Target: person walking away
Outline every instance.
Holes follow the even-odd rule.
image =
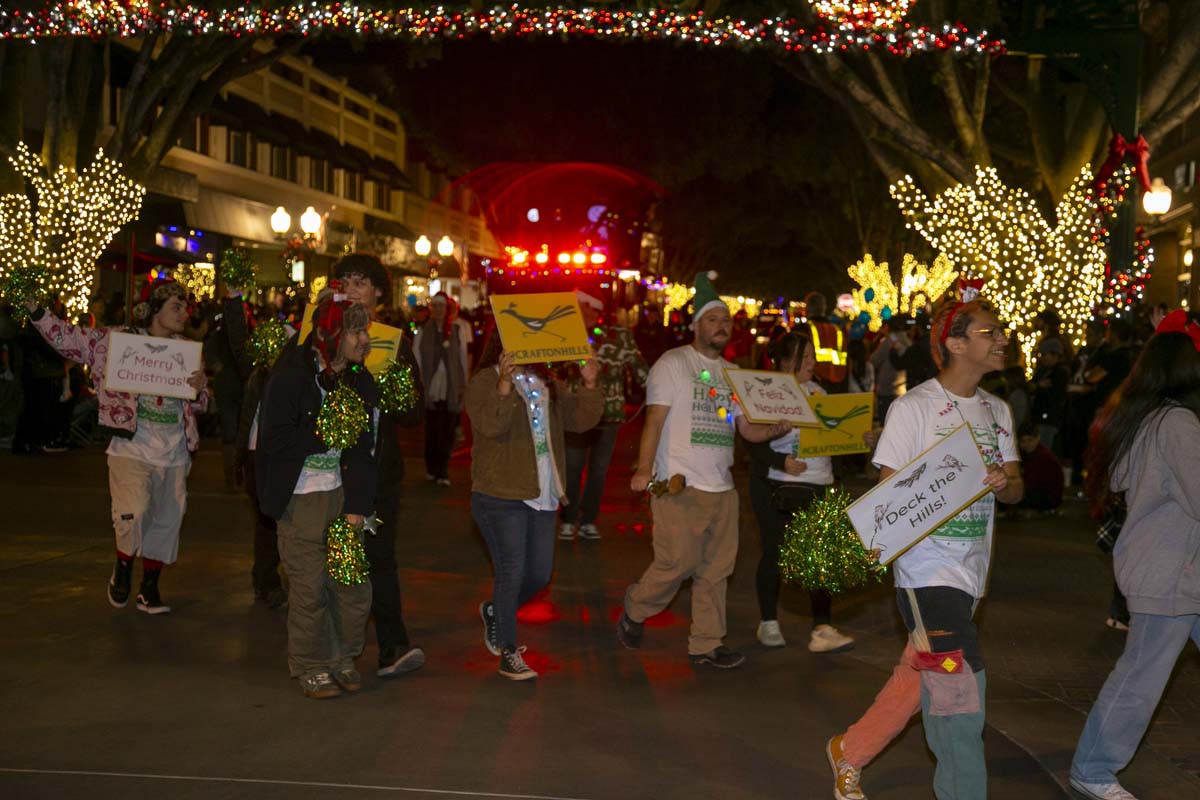
[[[354,663],[363,648],[371,597],[371,580],[345,585],[331,576],[327,562],[326,530],[340,515],[361,535],[366,520],[373,517],[377,483],[377,391],[372,377],[361,365],[369,349],[369,317],[364,307],[334,297],[334,290],[326,288],[318,298],[313,315],[313,330],[301,345],[284,351],[268,379],[259,409],[259,434],[255,468],[259,502],[263,511],[277,521],[279,552],[289,580],[287,657],[290,675],[299,680],[304,696],[322,700],[362,689],[362,678]],[[341,451],[326,444],[318,433],[316,424],[325,396],[342,385],[360,396],[370,420],[353,445]]]
[[[649,369],[628,328],[600,323],[600,315],[604,309],[603,301],[594,294],[584,290],[576,290],[585,326],[591,339],[599,369],[600,387],[604,396],[604,409],[600,424],[583,433],[567,432],[565,436],[567,503],[562,507],[558,537],[569,542],[577,535],[580,539],[597,540],[601,537],[596,523],[609,467],[620,427],[626,420],[627,374],[639,388],[645,384]]]
[[[886,417],[888,409],[897,397],[903,394],[905,383],[905,374],[897,365],[899,355],[903,355],[910,346],[903,317],[893,317],[887,321],[885,335],[878,337],[878,342],[869,359],[875,374],[876,410],[876,421],[881,424]]]
[[[647,410],[636,469],[630,483],[633,492],[646,492],[653,480],[676,483],[676,476],[682,476],[687,486],[678,492],[651,497],[654,560],[638,581],[627,588],[617,628],[618,640],[629,649],[640,648],[645,620],[663,610],[671,602],[685,579],[692,578],[691,604],[692,619],[687,651],[691,663],[725,669],[741,666],[745,656],[723,645],[726,629],[726,585],[736,559],[738,540],[738,498],[730,471],[733,463],[735,418],[738,429],[751,444],[787,433],[791,425],[750,425],[737,412],[723,370],[734,366],[720,357],[731,335],[731,314],[710,283],[716,272],[696,275],[692,343],[669,350],[652,366],[647,383]]]
[[[89,366],[99,399],[99,424],[112,438],[106,451],[117,559],[108,582],[107,599],[113,608],[125,608],[131,592],[134,558],[142,557],[142,578],[136,598],[136,609],[151,615],[165,614],[172,609],[161,597],[160,578],[164,568],[177,560],[181,527],[187,504],[186,484],[193,453],[199,445],[197,418],[208,406],[207,380],[202,368],[195,370],[186,381],[197,394],[194,400],[111,391],[106,384],[107,358],[111,335],[117,328],[97,329],[71,325],[29,301],[27,305],[34,328],[60,356]],[[164,338],[182,338],[188,312],[184,287],[172,280],[146,285],[132,315],[141,325],[124,332]]]
[[[841,326],[833,323],[828,318],[828,308],[826,298],[820,292],[812,292],[805,297],[805,312],[808,322],[808,333],[815,349],[817,364],[815,374],[817,381],[828,391],[832,393],[845,392],[847,379],[847,357],[844,344],[845,334]]]
[[[1095,469],[1088,475],[1088,491],[1094,502],[1103,502],[1108,494],[1124,493],[1127,513],[1113,552],[1116,579],[1128,602],[1130,621],[1126,648],[1109,676],[1089,714],[1073,756],[1069,785],[1090,800],[1137,800],[1116,778],[1133,759],[1177,662],[1189,639],[1200,647],[1200,484],[1195,478],[1200,471],[1200,326],[1182,309],[1165,317],[1148,343],[1129,376],[1105,410],[1093,447]]]
[[[441,486],[450,487],[448,468],[454,441],[457,418],[463,407],[463,396],[468,366],[467,341],[463,336],[461,326],[454,325],[453,302],[444,292],[438,292],[429,302],[430,317],[417,331],[414,349],[421,374],[425,377],[426,386],[425,399],[425,457],[427,478]]]
[[[221,433],[223,471],[227,492],[237,492],[236,478],[237,443],[244,388],[252,369],[245,347],[252,324],[240,290],[228,289],[221,305],[221,309],[205,339],[205,354],[214,373],[213,381]]]
[[[538,674],[525,663],[517,635],[517,609],[549,584],[553,566],[555,517],[566,492],[562,480],[565,469],[564,432],[590,430],[602,417],[604,400],[598,385],[598,364],[592,358],[581,369],[582,386],[572,390],[543,370],[514,364],[512,353],[502,352],[498,331],[493,330],[466,392],[466,408],[473,430],[471,512],[487,544],[494,571],[493,596],[478,607],[484,626],[484,644],[491,654],[500,657],[499,674],[518,681],[536,678]]]
[[[918,653],[912,636],[890,678],[865,714],[844,732],[828,741],[825,752],[834,775],[834,797],[840,800],[865,800],[860,784],[861,772],[906,725],[913,712],[921,710],[926,740],[937,761],[933,784],[937,800],[981,800],[986,797],[987,774],[982,737],[985,715],[986,675],[973,614],[985,590],[991,552],[996,502],[1015,504],[1023,498],[1023,488],[1009,410],[1002,400],[978,388],[984,375],[1004,367],[1007,347],[1006,331],[982,297],[966,303],[949,303],[933,318],[934,359],[941,369],[937,377],[909,390],[891,406],[874,457],[882,482],[958,427],[969,424],[988,468],[985,484],[991,491],[901,555],[893,562],[898,605],[903,621],[918,642],[925,633],[933,656]],[[942,666],[948,659],[955,665],[952,672]]]

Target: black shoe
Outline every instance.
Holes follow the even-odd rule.
[[[735,668],[743,664],[745,660],[744,656],[722,645],[705,654],[689,655],[689,661],[694,665],[706,664],[721,669],[730,669]]]
[[[520,681],[538,678],[538,673],[528,666],[522,658],[526,648],[522,646],[517,648],[504,650],[501,656],[499,671],[501,675],[512,680]]]
[[[136,605],[138,610],[153,615],[169,613],[172,609],[162,601],[158,588],[158,580],[162,569],[144,570]]]
[[[118,558],[109,582],[107,590],[108,602],[115,608],[125,608],[131,592],[131,581],[133,565],[132,561],[123,561]]]
[[[638,649],[641,645],[644,629],[644,623],[640,623],[632,621],[623,609],[617,625],[617,637],[621,644],[629,649]]]
[[[501,650],[498,643],[497,624],[494,611],[494,604],[490,601],[485,601],[480,604],[479,610],[484,626],[484,645],[493,656],[501,656]]]
[[[392,646],[383,649],[380,654],[377,672],[377,677],[388,678],[393,677],[420,669],[425,663],[426,658],[422,649],[415,647],[400,648]]]
[[[255,597],[256,601],[262,603],[271,609],[276,609],[286,604],[288,598],[287,591],[281,586],[268,589],[255,588]]]

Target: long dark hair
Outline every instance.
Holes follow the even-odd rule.
[[[477,374],[482,371],[496,367],[503,351],[503,345],[497,328],[494,323],[485,336],[482,351],[473,371],[472,375]],[[522,367],[528,372],[535,374],[542,379],[547,388],[549,397],[552,402],[557,402],[556,376],[550,368],[542,364],[527,364]]]
[[[1087,489],[1094,512],[1101,512],[1111,505],[1109,485],[1113,469],[1128,454],[1143,425],[1160,411],[1176,406],[1189,409],[1200,418],[1200,356],[1189,336],[1181,332],[1158,333],[1150,339],[1127,378],[1114,393],[1100,413],[1093,428],[1087,459],[1089,467]],[[1153,424],[1161,424],[1162,415],[1158,415]]]
[[[776,371],[782,371],[782,362],[792,359],[796,359],[793,370],[799,366],[799,362],[811,341],[810,336],[794,331],[785,334],[769,344],[767,349],[767,353]]]

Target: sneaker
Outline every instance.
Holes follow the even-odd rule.
[[[834,653],[843,652],[850,649],[854,646],[854,639],[841,633],[831,625],[819,625],[813,629],[808,646],[809,651],[815,653]]]
[[[66,452],[69,449],[64,445],[56,443],[52,443],[44,445],[40,448],[41,452],[47,454],[57,454]]]
[[[168,614],[172,610],[161,598],[158,588],[158,581],[162,569],[155,570],[144,570],[142,580],[137,597],[136,606],[138,610],[151,615]]]
[[[333,677],[337,684],[345,691],[351,693],[356,692],[362,689],[363,683],[361,673],[353,667],[346,667],[335,672]]]
[[[497,622],[494,611],[494,604],[490,601],[481,602],[479,609],[480,615],[484,625],[484,644],[488,651],[494,656],[501,656],[501,651],[498,641]]]
[[[633,622],[623,610],[617,625],[617,637],[621,644],[629,649],[636,649],[640,648],[644,631],[644,623]]]
[[[450,487],[451,483],[449,479],[445,477],[436,479],[436,485],[443,487]]]
[[[382,651],[379,660],[379,666],[376,673],[378,677],[387,678],[393,677],[420,669],[425,663],[426,658],[422,649],[415,647],[411,647],[401,653],[399,648],[389,647]]]
[[[1120,784],[1115,782],[1107,784],[1087,784],[1073,777],[1069,781],[1071,787],[1082,796],[1091,800],[1138,800],[1135,796],[1123,788]]]
[[[118,558],[108,584],[107,595],[110,605],[115,608],[125,608],[131,592],[131,581],[133,566],[133,561],[123,561]]]
[[[592,523],[580,525],[578,534],[581,539],[594,540],[599,540],[601,537],[596,525]]]
[[[786,642],[781,632],[780,626],[777,620],[760,621],[757,630],[757,638],[759,642],[765,646],[774,648],[786,646]]]
[[[427,472],[426,475],[426,479],[431,482],[433,482],[436,480],[436,476],[429,472]]]
[[[499,673],[503,676],[512,680],[522,681],[537,678],[539,674],[525,663],[522,654],[527,650],[523,645],[515,649],[507,649],[501,654],[500,659]]]
[[[305,677],[300,680],[300,685],[305,696],[316,699],[326,699],[340,696],[343,692],[341,688],[334,680],[333,676],[326,672]]]
[[[828,762],[834,774],[835,781],[833,794],[836,800],[867,800],[859,785],[860,771],[852,766],[846,761],[842,752],[842,736],[838,735],[832,738],[827,742],[826,751]]]
[[[745,660],[744,656],[722,645],[707,653],[701,654],[689,654],[689,661],[694,665],[707,664],[720,669],[730,669],[735,668],[743,664]]]
[[[576,528],[574,524],[570,523],[561,523],[558,534],[558,539],[565,541],[570,541],[574,540],[576,533]]]
[[[1129,631],[1128,623],[1114,617],[1107,618],[1105,623],[1107,627],[1123,632]]]

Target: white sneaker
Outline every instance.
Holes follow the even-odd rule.
[[[592,523],[587,523],[580,526],[578,530],[578,535],[580,539],[595,540],[599,540],[601,537],[596,525]]]
[[[1106,626],[1119,631],[1125,632],[1129,631],[1129,625],[1113,617],[1106,618]]]
[[[840,633],[837,629],[832,626],[823,624],[816,627],[812,632],[808,646],[809,651],[815,653],[835,653],[851,649],[855,642],[853,638]]]
[[[574,524],[568,523],[561,523],[558,534],[558,539],[565,541],[573,541],[576,534],[576,528]]]
[[[1070,781],[1071,788],[1090,800],[1138,800],[1135,796],[1123,788],[1119,783],[1103,784],[1086,784],[1072,777]]]
[[[782,647],[786,645],[786,641],[782,635],[779,624],[777,620],[772,620],[768,621],[760,621],[757,630],[757,638],[760,643],[767,647]]]

